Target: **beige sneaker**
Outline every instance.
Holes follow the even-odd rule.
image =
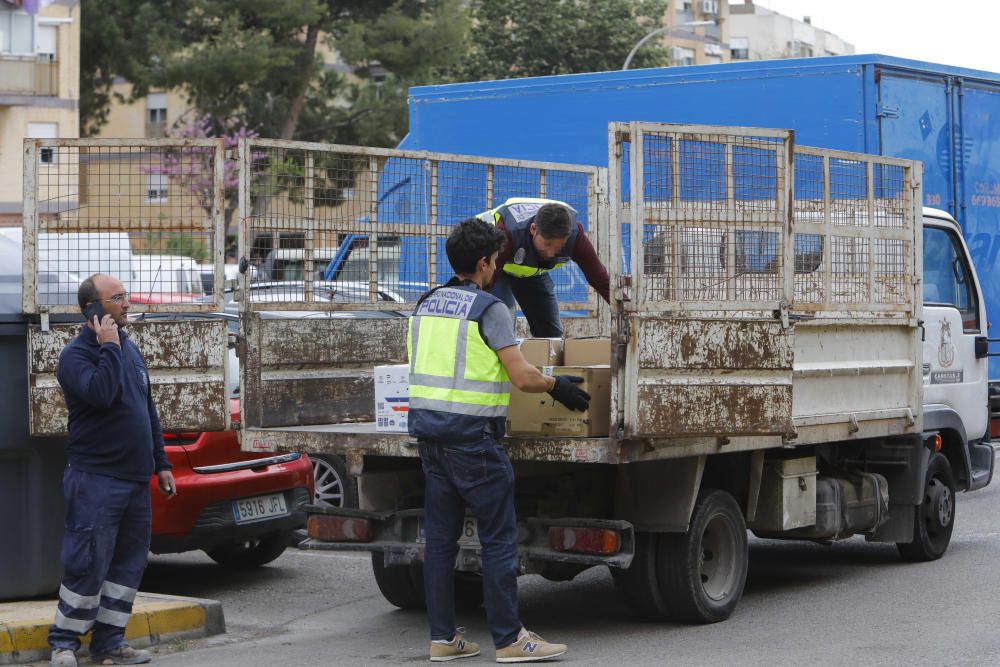
[[[74,651],[67,649],[57,649],[52,649],[50,665],[53,667],[77,667],[78,663]]]
[[[473,642],[466,640],[464,636],[465,628],[457,628],[455,637],[449,643],[432,642],[430,652],[430,661],[439,662],[443,662],[463,658],[476,656],[480,654],[480,646]]]
[[[496,650],[496,662],[501,663],[532,662],[546,660],[560,656],[567,652],[567,645],[550,643],[534,633],[522,628],[514,644]]]

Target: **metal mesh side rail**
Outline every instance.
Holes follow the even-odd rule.
[[[622,247],[622,272],[630,275],[639,311],[767,311],[790,299],[791,287],[787,279],[787,205],[791,192],[791,135],[789,131],[642,123],[613,124],[614,162],[611,172],[618,214],[616,224]]]
[[[797,310],[913,316],[915,304],[913,276],[916,270],[915,254],[920,250],[918,213],[914,189],[919,187],[919,175],[912,161],[862,154],[798,146],[795,150],[794,227],[794,303]]]
[[[84,139],[29,139],[24,141],[24,200],[22,304],[25,312],[78,313],[77,290],[82,280],[95,273],[112,274],[125,285],[133,311],[212,311],[222,308],[224,239],[225,163],[222,139],[181,140],[171,139],[115,140]]]
[[[242,213],[241,254],[249,259],[248,308],[255,310],[399,310],[413,304],[426,290],[447,281],[453,274],[445,253],[445,240],[455,223],[499,205],[511,197],[537,197],[562,201],[572,206],[597,247],[600,233],[597,224],[597,168],[584,166],[260,139],[241,143],[242,183]],[[578,267],[572,263],[551,274],[562,309],[595,314],[595,299]]]

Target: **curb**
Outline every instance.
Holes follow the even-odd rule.
[[[138,649],[174,640],[208,636],[225,633],[225,621],[221,603],[214,600],[140,592],[136,597],[125,635],[130,645]],[[0,665],[49,660],[50,652],[47,636],[56,612],[56,600],[39,600],[22,602],[0,603]],[[90,637],[89,633],[82,638],[83,645],[77,655],[86,655]]]

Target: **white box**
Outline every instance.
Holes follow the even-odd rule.
[[[376,366],[374,372],[376,431],[381,432],[395,432],[406,433],[408,429],[409,391],[409,365],[405,364]]]

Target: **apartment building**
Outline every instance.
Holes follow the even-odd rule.
[[[80,0],[0,0],[0,175],[0,226],[21,225],[23,192],[23,138],[71,138],[79,136],[79,106]],[[42,150],[40,157],[40,170],[52,170],[56,152]],[[57,204],[68,208],[73,202],[63,201]]]
[[[660,42],[668,49],[670,66],[678,66],[727,62],[729,58],[729,50],[727,45],[729,37],[729,5],[727,0],[670,0],[667,10],[663,18],[664,31]]]
[[[854,46],[836,35],[813,25],[810,17],[806,16],[800,20],[780,14],[768,8],[756,4],[751,0],[746,0],[741,4],[735,4],[730,7],[729,44],[732,60],[761,60],[834,55],[849,55],[855,52]]]

